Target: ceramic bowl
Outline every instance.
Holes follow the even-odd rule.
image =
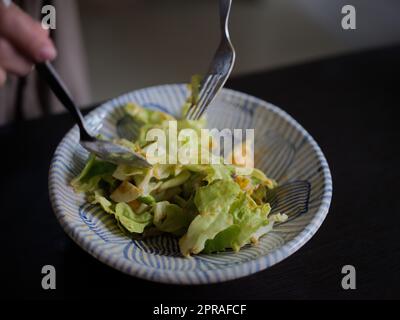
[[[291,116],[272,104],[239,92],[224,89],[208,111],[207,115],[209,128],[255,129],[255,159],[256,167],[261,169],[270,177],[278,181],[282,188],[272,204],[272,211],[297,216],[292,220],[279,226],[261,239],[258,245],[245,247],[237,253],[229,251],[223,253],[201,254],[187,259],[180,255],[177,241],[171,237],[163,236],[141,241],[130,239],[119,230],[112,216],[105,213],[98,207],[87,203],[83,195],[74,193],[70,185],[71,179],[77,175],[83,167],[88,155],[86,151],[79,145],[79,132],[76,126],[69,131],[58,146],[51,164],[49,179],[49,188],[52,205],[59,222],[66,232],[76,243],[93,256],[108,265],[130,275],[158,282],[181,284],[203,284],[220,282],[242,277],[261,271],[287,258],[307,242],[319,228],[328,212],[332,194],[332,182],[329,168],[326,159],[315,141]],[[131,92],[108,102],[91,112],[86,118],[91,131],[110,137],[116,136],[116,123],[123,113],[121,106],[128,102],[135,102],[145,107],[179,115],[188,93],[185,85],[164,85]]]

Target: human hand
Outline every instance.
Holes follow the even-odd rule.
[[[49,32],[42,27],[41,23],[36,21],[23,11],[17,6],[13,4],[7,7],[0,1],[0,87],[3,86],[7,78],[7,72],[21,76],[27,75],[32,69],[34,64],[54,59],[57,53],[53,43],[49,37]]]

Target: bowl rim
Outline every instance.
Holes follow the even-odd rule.
[[[221,269],[217,269],[186,271],[176,271],[160,269],[145,266],[109,253],[100,244],[94,245],[72,225],[68,223],[63,212],[63,206],[58,197],[56,179],[53,179],[57,153],[63,149],[68,137],[78,130],[75,124],[64,136],[58,145],[52,159],[49,171],[49,195],[53,210],[59,222],[64,230],[72,240],[91,255],[105,264],[122,272],[136,277],[156,282],[171,284],[206,284],[223,282],[244,277],[266,269],[284,260],[302,247],[317,232],[328,213],[331,202],[333,189],[332,178],[328,163],[320,147],[311,135],[291,116],[287,112],[272,104],[261,99],[239,91],[224,88],[220,93],[229,95],[234,98],[245,99],[258,107],[261,106],[283,118],[304,136],[313,149],[322,168],[324,187],[319,206],[314,216],[299,234],[285,244],[258,258]],[[113,105],[116,101],[126,98],[139,91],[154,90],[164,90],[170,87],[186,87],[186,84],[164,84],[131,91],[109,100],[90,112],[85,118],[91,118],[97,116],[102,116],[114,109]],[[273,261],[267,258],[272,255],[276,257]]]

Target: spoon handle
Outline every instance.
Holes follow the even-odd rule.
[[[93,138],[86,128],[83,116],[81,112],[74,102],[68,90],[57,72],[49,62],[44,62],[35,66],[41,78],[46,81],[50,88],[64,106],[70,113],[79,126],[81,138],[83,140],[93,140]]]

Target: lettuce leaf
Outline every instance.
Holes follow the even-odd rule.
[[[258,206],[246,193],[241,193],[231,207],[229,213],[233,218],[233,225],[219,233],[215,238],[207,241],[205,248],[205,252],[209,253],[217,251],[224,251],[229,248],[231,248],[235,251],[239,251],[241,247],[252,242],[257,242],[260,237],[271,230],[273,223],[269,222],[268,215],[271,209],[268,203],[260,206]]]
[[[79,175],[70,182],[76,193],[77,192],[90,192],[95,191],[98,187],[99,183],[102,178],[105,179],[111,178],[112,175],[116,168],[114,164],[97,159],[95,155],[91,154],[85,166]]]
[[[201,252],[205,248],[205,243],[208,239],[212,239],[220,232],[233,224],[233,218],[229,213],[229,209],[231,205],[235,200],[240,191],[239,185],[232,181],[218,180],[211,184],[198,189],[194,198],[194,202],[199,212],[190,225],[186,234],[180,239],[179,243],[181,251],[184,256],[189,256],[191,253],[196,254]]]
[[[206,241],[205,247],[203,251],[205,253],[222,252],[229,248],[230,248],[234,247],[235,243],[235,241],[240,233],[240,229],[239,225],[235,224],[222,231],[216,235],[214,239],[210,239]]]
[[[198,173],[202,173],[204,176],[203,180],[208,182],[209,184],[217,180],[232,180],[233,168],[229,166],[220,164],[212,165],[201,164],[198,164],[194,165],[186,165],[183,167],[190,171]]]
[[[153,215],[149,212],[137,213],[127,204],[122,202],[116,204],[113,203],[96,191],[94,194],[94,199],[90,202],[93,204],[99,204],[105,212],[114,215],[115,218],[120,226],[127,231],[131,233],[143,233],[146,227],[152,224],[153,220]]]
[[[198,75],[193,75],[191,79],[191,82],[188,86],[190,93],[190,95],[188,99],[182,109],[182,119],[186,119],[185,118],[189,109],[192,105],[196,105],[198,102],[200,90],[200,88],[202,80],[202,76]]]
[[[132,167],[125,165],[118,165],[116,169],[113,173],[112,177],[118,180],[123,181],[127,180],[132,178],[133,176],[142,174],[142,176],[145,172],[145,170],[144,168],[140,168]]]
[[[182,208],[177,205],[169,203],[168,201],[164,201],[156,203],[153,208],[154,212],[154,218],[153,222],[156,227],[161,231],[175,234],[180,235],[184,234],[190,222],[189,216],[184,212]]]
[[[177,175],[177,176],[162,183],[160,187],[159,186],[159,190],[164,190],[182,185],[183,184],[189,179],[191,175],[190,174],[188,171],[184,171]]]
[[[99,204],[105,212],[112,214],[115,214],[114,206],[112,202],[107,199],[106,197],[102,196],[99,192],[95,191],[93,200],[90,202],[93,204]]]
[[[118,203],[115,208],[115,217],[121,224],[125,228],[132,233],[142,233],[146,227],[152,223],[153,217],[150,212],[145,212],[140,214],[136,214],[128,204],[124,203]]]

